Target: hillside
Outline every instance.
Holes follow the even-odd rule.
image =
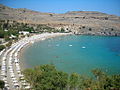
[[[72,31],[72,32],[76,34],[80,34],[101,35],[118,36],[120,36],[120,16],[110,15],[103,13],[92,11],[73,11],[62,14],[48,13],[44,13],[30,10],[23,8],[16,9],[7,7],[3,5],[0,5],[0,19],[3,20],[11,20],[24,23],[33,24],[37,25],[38,24],[45,24],[51,27],[53,27],[57,29],[64,28],[66,30]]]

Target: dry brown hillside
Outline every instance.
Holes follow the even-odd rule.
[[[105,35],[120,36],[120,17],[118,16],[113,15],[109,15],[104,13],[89,11],[75,11],[69,12],[62,14],[48,13],[44,13],[30,10],[22,8],[16,9],[7,7],[3,5],[0,5],[0,19],[10,20],[14,20],[18,22],[20,22],[32,24],[46,24],[50,26],[58,29],[63,28],[67,30],[71,30],[73,33],[78,34],[84,34],[101,35]]]

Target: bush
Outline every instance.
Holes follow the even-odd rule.
[[[9,41],[6,45],[6,47],[10,47],[12,45],[12,41]]]
[[[27,69],[23,72],[25,76],[25,79],[32,85],[33,89],[38,90],[119,90],[120,88],[120,75],[108,75],[100,70],[101,69],[96,69],[92,70],[94,76],[95,76],[94,78],[82,76],[76,73],[71,73],[70,75],[67,73],[60,71],[57,70],[54,65],[41,65],[43,66],[38,66],[32,69]]]
[[[3,89],[5,84],[5,82],[1,80],[0,81],[0,88]]]
[[[105,17],[105,20],[108,20],[108,17]]]
[[[65,32],[65,31],[62,27],[61,30],[62,33]]]
[[[35,69],[26,69],[24,72],[25,75],[27,80],[32,85],[35,90],[64,90],[67,85],[67,80],[68,74],[64,72],[58,71],[56,70],[55,66],[51,65],[42,65],[44,66],[40,66],[33,68]],[[35,76],[35,78],[32,77]]]
[[[85,27],[86,26],[82,26],[83,30]]]
[[[89,28],[89,31],[92,31],[92,28]]]
[[[0,30],[0,38],[4,38],[4,34],[5,34],[3,30]]]
[[[115,29],[111,28],[111,32],[112,31]]]
[[[6,47],[4,45],[0,45],[0,51],[1,51]]]

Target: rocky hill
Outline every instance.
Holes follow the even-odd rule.
[[[3,5],[0,5],[0,19],[3,20],[13,20],[19,22],[31,24],[36,24],[34,25],[41,24],[45,24],[51,27],[58,29],[64,28],[66,30],[72,31],[73,33],[78,34],[96,35],[103,35],[116,36],[120,36],[120,16],[110,15],[103,13],[92,11],[73,11],[62,14],[48,13],[44,13],[30,10],[23,8],[16,9],[14,8],[10,8]]]

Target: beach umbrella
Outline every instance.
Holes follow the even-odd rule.
[[[18,81],[17,80],[13,80],[13,83],[17,83]]]
[[[1,76],[5,76],[7,74],[5,73],[1,73]]]
[[[5,60],[7,58],[5,56],[1,59]]]
[[[19,66],[19,64],[17,63],[14,65]]]
[[[8,87],[10,85],[7,83],[5,83],[5,87]]]
[[[5,63],[7,61],[3,60],[2,63]]]
[[[21,73],[20,69],[19,71],[18,69],[17,73]]]
[[[25,89],[30,89],[30,86],[25,86]]]
[[[12,57],[12,54],[10,52],[10,57]]]
[[[18,63],[18,60],[16,58],[14,62],[17,63]]]
[[[12,70],[8,71],[11,73],[14,73],[14,71]]]
[[[6,68],[6,65],[2,65],[1,68]]]
[[[9,60],[12,60],[12,57],[10,55]]]
[[[15,76],[13,79],[12,77],[12,80],[16,80]]]
[[[4,80],[5,83],[8,83],[7,80]]]
[[[27,83],[22,83],[22,85],[27,86]]]
[[[19,88],[19,84],[18,83],[14,83],[14,86],[18,86]]]
[[[16,58],[17,57],[17,53],[15,53]]]
[[[15,77],[14,73],[10,73],[10,75],[13,79]]]
[[[1,72],[2,72],[7,70],[5,68],[1,68]]]
[[[9,70],[13,70],[13,69],[12,65],[10,68],[9,66]]]
[[[4,81],[8,79],[5,77],[1,79]]]
[[[2,62],[2,66],[6,66],[6,62]]]

